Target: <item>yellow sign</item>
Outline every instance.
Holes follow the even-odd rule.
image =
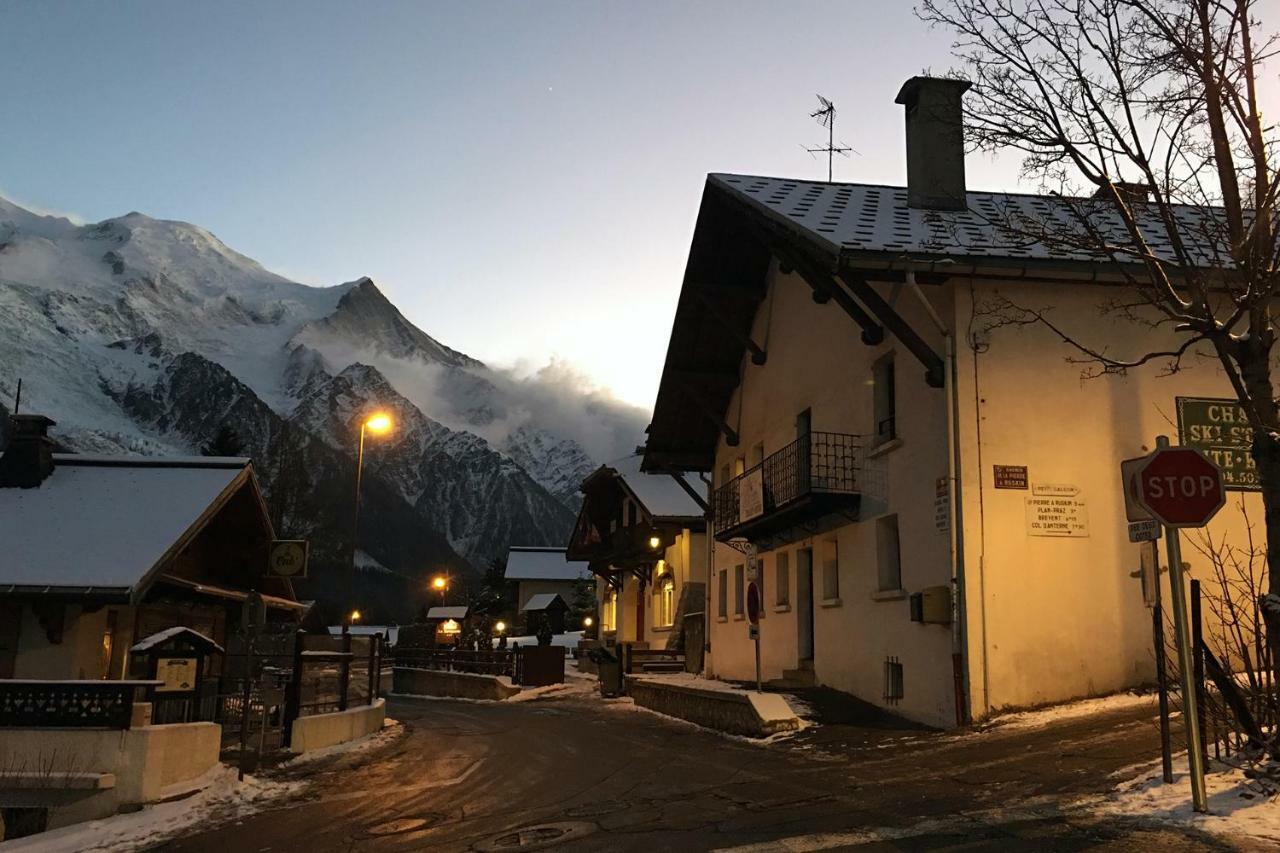
[[[157,666],[156,679],[162,681],[162,685],[156,687],[156,692],[191,692],[195,690],[197,674],[197,658],[157,658]]]
[[[275,540],[272,545],[269,556],[268,567],[268,572],[271,576],[294,578],[305,578],[307,570],[308,544],[307,540]]]

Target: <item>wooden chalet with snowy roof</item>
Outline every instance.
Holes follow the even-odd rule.
[[[152,637],[183,628],[206,640],[209,651],[225,649],[228,633],[239,623],[246,598],[255,588],[262,595],[270,620],[289,622],[303,610],[287,580],[263,577],[274,531],[250,461],[242,458],[153,458],[56,453],[47,432],[54,422],[37,414],[10,416],[9,444],[0,459],[0,678],[51,680],[120,679],[138,676],[130,671],[130,649]],[[220,655],[213,654],[204,675],[219,676]]]

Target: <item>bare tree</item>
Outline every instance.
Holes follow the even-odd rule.
[[[1261,604],[1273,661],[1280,661],[1280,415],[1273,379],[1277,285],[1276,167],[1271,155],[1275,132],[1261,120],[1258,89],[1259,68],[1274,52],[1275,38],[1262,35],[1253,0],[923,0],[916,14],[957,34],[953,49],[975,86],[966,103],[966,134],[971,144],[983,149],[1021,152],[1025,176],[1053,189],[1054,203],[1040,208],[1011,204],[994,225],[1010,240],[1038,243],[1070,257],[1108,262],[1123,278],[1103,312],[1167,333],[1154,351],[1120,355],[1106,342],[1087,340],[1088,330],[1063,328],[1047,310],[1007,303],[996,307],[1004,322],[1045,325],[1070,345],[1093,372],[1114,373],[1154,363],[1173,373],[1189,353],[1202,353],[1219,362],[1248,418],[1265,513],[1267,588]]]

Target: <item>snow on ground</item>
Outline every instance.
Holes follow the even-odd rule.
[[[1163,783],[1160,761],[1141,766],[1138,777],[1121,784],[1111,796],[1088,805],[1089,810],[1099,815],[1136,818],[1229,836],[1245,836],[1280,843],[1280,801],[1246,778],[1241,771],[1211,761],[1211,771],[1205,775],[1210,814],[1202,815],[1193,811],[1185,752],[1174,761],[1174,783]]]
[[[97,850],[121,853],[146,849],[198,823],[202,829],[261,811],[276,800],[300,794],[308,787],[305,781],[268,779],[261,776],[247,776],[243,782],[238,781],[236,767],[219,763],[202,777],[185,787],[202,789],[190,796],[145,807],[140,811],[76,824],[25,838],[0,843],[3,853],[30,851],[34,853],[92,853]],[[305,767],[318,760],[338,756],[348,763],[353,763],[372,750],[388,744],[405,731],[396,720],[386,719],[382,731],[357,740],[310,752],[283,763],[281,767],[291,769]]]
[[[1087,717],[1106,712],[1143,706],[1150,706],[1154,714],[1157,708],[1157,696],[1153,694],[1118,693],[1110,696],[1088,699],[1032,710],[1015,712],[994,716],[982,724],[982,729],[1008,731],[1037,728],[1064,721]]]
[[[577,631],[553,635],[551,645],[575,650],[584,636],[584,631]],[[522,648],[539,645],[536,635],[508,637],[507,648],[517,644]],[[492,644],[494,648],[498,648],[499,638],[492,638]]]
[[[261,810],[274,800],[299,793],[306,785],[301,782],[281,782],[248,775],[243,782],[237,782],[237,769],[219,764],[207,774],[207,787],[190,797],[146,807],[139,812],[76,824],[25,838],[4,842],[0,847],[6,853],[29,850],[41,853],[88,853],[92,851],[110,851],[114,853],[141,850],[196,824],[206,827],[212,822],[240,818]]]

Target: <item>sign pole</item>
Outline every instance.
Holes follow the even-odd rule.
[[[1165,650],[1161,583],[1159,566],[1158,543],[1152,540],[1149,545],[1154,573],[1154,603],[1152,609],[1154,649],[1157,672],[1157,682],[1159,702],[1162,763],[1163,778],[1166,784],[1174,781],[1172,765],[1171,738],[1169,710],[1169,702]]]
[[[1193,807],[1197,812],[1207,813],[1208,809],[1204,773],[1204,766],[1193,672],[1194,666],[1189,627],[1186,610],[1185,588],[1180,549],[1180,530],[1176,527],[1166,524],[1166,550],[1168,558],[1176,642],[1179,662],[1183,707],[1183,716],[1186,732]],[[1168,436],[1157,437],[1157,449],[1169,448]]]

